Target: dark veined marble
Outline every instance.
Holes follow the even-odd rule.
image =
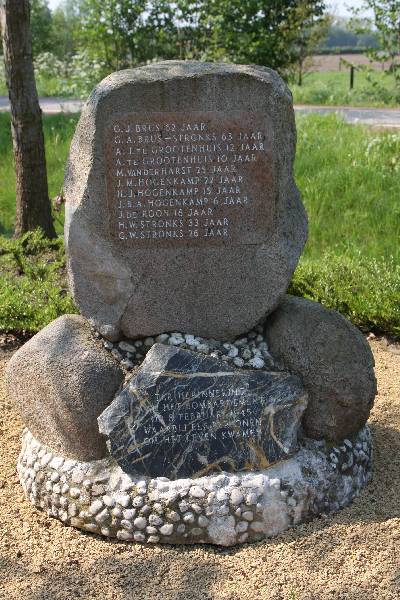
[[[123,470],[131,474],[155,477],[164,476],[172,479],[205,475],[213,472],[261,469],[292,454],[297,448],[297,434],[301,418],[307,404],[307,395],[298,377],[285,372],[240,370],[217,359],[179,348],[155,344],[138,370],[127,385],[98,418],[100,432],[108,436],[110,452]]]

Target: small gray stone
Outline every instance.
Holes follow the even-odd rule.
[[[147,521],[146,518],[142,517],[137,517],[134,521],[133,523],[135,528],[140,530],[144,529],[147,525]]]
[[[230,500],[231,504],[235,506],[236,506],[240,505],[243,501],[244,497],[242,492],[237,488],[234,488],[231,493]]]
[[[149,536],[147,541],[150,543],[158,543],[160,540],[159,536],[154,535],[150,535],[152,536]]]
[[[205,492],[204,491],[201,487],[197,486],[192,486],[194,487],[190,488],[190,492],[189,492],[192,497],[198,498],[202,498],[205,496]]]
[[[117,538],[123,541],[131,541],[133,538],[134,540],[132,533],[128,532],[130,531],[123,530],[119,530],[117,533]]]
[[[95,516],[96,523],[97,522],[101,524],[105,523],[110,517],[108,510],[105,508],[99,513]]]
[[[99,511],[103,509],[104,506],[101,500],[96,500],[90,505],[89,510],[90,514],[92,515],[96,515]]]
[[[162,525],[159,530],[162,535],[169,536],[173,533],[173,524],[170,523]]]
[[[143,533],[136,531],[133,535],[133,539],[137,542],[144,542],[146,539],[145,535]]]
[[[207,527],[210,521],[209,520],[206,516],[202,515],[201,514],[198,518],[198,522],[199,526],[203,528]]]
[[[136,352],[136,348],[134,344],[124,341],[123,341],[118,344],[120,350],[134,354]]]
[[[241,516],[243,516],[241,517],[247,521],[252,521],[254,517],[253,512],[251,511],[244,511]]]
[[[14,399],[25,424],[36,438],[60,455],[86,461],[99,459],[107,455],[107,450],[104,437],[99,434],[96,418],[110,402],[123,380],[123,372],[110,355],[93,337],[92,329],[86,320],[78,315],[64,315],[49,324],[19,349],[9,361],[6,371],[6,378],[10,397]],[[41,458],[41,465],[46,457]],[[54,458],[50,455],[49,462]]]
[[[192,512],[188,512],[183,515],[183,521],[186,523],[194,523],[195,519],[195,517],[193,513]]]
[[[108,495],[104,495],[102,498],[103,503],[108,507],[113,508],[115,505],[115,499]]]
[[[318,439],[339,440],[350,436],[362,428],[368,418],[376,392],[376,381],[374,373],[374,359],[368,344],[361,333],[339,313],[325,308],[316,302],[302,298],[287,296],[275,312],[268,319],[266,325],[266,337],[273,356],[280,361],[291,371],[300,376],[309,395],[309,403],[303,419],[305,430],[308,436]]]

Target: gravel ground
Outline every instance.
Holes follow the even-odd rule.
[[[142,599],[184,600],[201,599],[246,600],[400,600],[400,350],[375,339],[371,343],[375,355],[379,390],[371,420],[372,429],[375,440],[375,471],[373,481],[352,506],[331,517],[317,520],[271,540],[226,550],[207,546],[191,547],[148,547],[108,540],[69,528],[35,510],[25,501],[16,477],[15,466],[20,444],[22,424],[5,395],[2,379],[0,385],[2,451],[0,462],[0,598],[34,600],[111,599],[115,600]],[[4,352],[0,357],[1,370],[11,354]]]

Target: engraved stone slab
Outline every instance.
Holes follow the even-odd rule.
[[[283,81],[275,72],[262,67],[169,61],[111,74],[95,88],[84,108],[72,143],[65,181],[66,210],[65,231],[70,286],[75,300],[83,316],[91,321],[102,334],[110,339],[144,337],[170,331],[187,331],[203,337],[231,340],[250,329],[277,306],[287,287],[306,239],[307,229],[306,215],[293,179],[293,165],[296,135],[291,94]]]
[[[274,214],[274,198],[275,192],[271,138],[272,130],[263,113],[230,112],[206,112],[130,114],[117,119],[105,131],[105,154],[107,162],[107,197],[111,236],[125,246],[147,247],[224,244],[228,245],[257,244],[267,242],[267,225],[271,224]]]
[[[184,477],[198,477],[217,471],[233,471],[262,469],[292,454],[297,448],[297,431],[307,403],[307,396],[298,378],[285,372],[245,371],[236,369],[222,361],[186,350],[155,343],[138,371],[109,407],[98,418],[100,432],[108,436],[110,452],[125,472],[153,477],[164,476],[173,479]]]

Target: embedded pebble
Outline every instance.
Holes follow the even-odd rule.
[[[242,503],[244,498],[243,494],[239,489],[235,488],[234,488],[231,493],[230,501],[232,505],[237,506]]]
[[[140,530],[145,528],[147,524],[147,522],[146,518],[142,517],[136,517],[133,523],[135,528]]]
[[[201,487],[197,486],[193,486],[190,490],[190,495],[193,497],[198,498],[202,498],[205,496],[205,492],[204,491]]]
[[[254,516],[252,511],[246,511],[242,513],[241,517],[247,521],[252,521],[254,517]]]
[[[165,525],[161,526],[159,530],[162,535],[168,536],[172,534],[173,530],[173,524],[167,523],[169,524],[163,524]]]

